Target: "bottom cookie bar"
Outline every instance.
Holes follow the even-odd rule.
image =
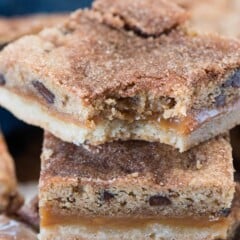
[[[239,176],[238,176],[235,195],[232,206],[231,213],[226,220],[216,222],[189,220],[184,222],[179,219],[166,220],[154,222],[150,220],[142,221],[143,225],[139,225],[140,221],[138,220],[131,224],[131,219],[125,219],[125,229],[123,229],[123,225],[113,219],[106,221],[104,226],[104,220],[96,219],[89,219],[83,224],[83,219],[77,223],[72,220],[55,216],[54,218],[49,217],[47,211],[45,214],[45,218],[47,221],[43,224],[41,232],[41,240],[82,239],[86,240],[91,239],[118,239],[159,239],[163,240],[168,239],[185,240],[192,239],[190,240],[198,239],[196,240],[207,239],[207,240],[214,239],[223,240],[240,240],[240,187]],[[142,227],[140,229],[134,229],[133,225]],[[119,229],[112,228],[117,225]]]
[[[234,192],[233,170],[230,144],[227,138],[221,136],[182,154],[171,147],[163,144],[138,141],[118,142],[109,143],[99,146],[88,146],[84,145],[78,146],[63,142],[50,134],[46,132],[43,146],[41,170],[39,203],[40,211],[40,232],[41,240],[52,239],[133,239],[157,239],[200,240],[225,238],[229,224],[225,217],[229,214]]]

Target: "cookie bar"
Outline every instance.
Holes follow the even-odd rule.
[[[14,163],[12,158],[8,152],[4,139],[1,133],[0,134],[0,212],[14,212],[21,206],[22,202],[22,198],[19,194],[17,188],[17,182],[15,172]]]
[[[209,32],[216,32],[222,35],[233,37],[240,38],[240,32],[239,28],[240,22],[240,14],[239,16],[240,8],[240,2],[237,0],[204,0],[200,1],[194,0],[173,0],[184,7],[190,11],[190,26],[194,29],[198,31]]]
[[[1,49],[9,43],[25,35],[30,34],[38,33],[39,32],[43,29],[47,27],[52,27],[56,25],[58,25],[62,23],[67,19],[67,15],[61,14],[54,14],[50,15],[32,15],[21,17],[5,18],[7,17],[0,17],[0,49]]]
[[[77,144],[87,143],[98,144],[119,139],[123,140],[136,139],[151,141],[159,141],[176,147],[183,151],[198,143],[225,131],[240,122],[239,115],[239,74],[240,63],[239,42],[214,36],[189,34],[185,29],[174,27],[159,36],[155,36],[143,28],[141,33],[131,25],[124,25],[124,18],[118,17],[116,13],[106,17],[106,13],[96,9],[76,12],[64,26],[44,31],[38,35],[25,37],[5,48],[0,57],[1,86],[0,91],[0,104],[11,111],[18,117],[27,122],[44,128],[63,140]],[[159,23],[159,27],[168,29],[173,25]],[[180,10],[177,14],[181,16],[185,13]],[[180,25],[177,19],[174,26]],[[144,22],[136,27],[145,26]]]
[[[49,232],[50,236],[56,231],[66,234],[78,234],[83,233],[82,239],[95,239],[93,234],[87,237],[88,231],[87,224],[96,225],[97,231],[96,240],[106,229],[107,239],[114,239],[114,235],[111,235],[111,228],[116,229],[116,225],[121,227],[117,233],[125,239],[128,234],[134,238],[135,229],[140,234],[148,235],[158,229],[156,235],[164,232],[159,230],[166,227],[166,231],[173,231],[171,236],[178,234],[185,236],[191,225],[192,232],[190,236],[195,236],[197,229],[201,229],[208,234],[219,233],[219,228],[225,231],[223,225],[227,224],[224,218],[229,212],[234,192],[233,170],[230,145],[226,137],[219,137],[182,154],[171,147],[163,144],[138,141],[115,142],[97,146],[83,145],[79,146],[61,141],[49,133],[46,133],[44,143],[42,157],[42,167],[40,181],[40,193],[39,200],[41,228],[43,236]],[[183,226],[183,233],[179,230],[178,225]],[[211,224],[210,219],[214,222],[212,227],[208,228]],[[104,230],[104,225],[111,226]],[[121,231],[123,227],[125,234]],[[42,239],[51,239],[43,237]]]
[[[24,224],[20,222],[13,219],[11,219],[4,215],[0,215],[0,239],[3,240],[11,240],[15,239],[20,240],[37,240],[37,235],[31,228]]]

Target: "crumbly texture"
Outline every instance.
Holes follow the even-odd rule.
[[[13,213],[21,206],[23,202],[22,198],[18,192],[17,187],[17,182],[15,173],[15,169],[13,160],[8,151],[3,137],[1,133],[0,134],[0,213],[4,212]]]
[[[24,100],[30,98],[36,103],[40,104],[42,109],[47,108],[49,113],[53,115],[59,114],[72,124],[76,123],[81,127],[81,132],[75,132],[75,139],[87,132],[86,128],[96,130],[105,121],[123,121],[122,135],[114,136],[114,129],[109,135],[106,128],[101,129],[101,133],[109,141],[126,138],[126,125],[140,122],[157,124],[160,131],[165,130],[164,123],[166,119],[170,122],[184,122],[185,118],[189,120],[196,112],[208,109],[221,111],[223,107],[231,107],[239,98],[240,61],[239,42],[210,35],[198,35],[190,33],[181,27],[174,28],[158,37],[147,37],[140,34],[133,28],[128,29],[115,27],[105,22],[105,13],[95,10],[88,10],[75,12],[67,23],[61,27],[43,31],[38,35],[25,37],[5,48],[0,57],[0,83],[1,87],[19,95]],[[84,138],[77,143],[89,142],[93,144],[104,143],[103,139],[98,138],[98,134],[94,133],[94,137]],[[198,122],[194,128],[187,128],[182,134],[188,135],[203,124]],[[46,126],[40,123],[40,125],[55,134],[53,130],[53,123]],[[70,142],[73,140],[58,133],[59,138]],[[27,114],[22,119],[33,124]],[[166,143],[173,145],[174,139],[170,138]],[[148,140],[152,141],[156,140],[153,133]],[[7,106],[5,102],[1,101],[2,106]],[[135,132],[134,127],[129,133]],[[206,140],[201,138],[198,142]],[[213,118],[209,116],[208,121]],[[13,109],[14,113],[18,110]]]
[[[21,17],[14,17],[8,18],[0,17],[0,48],[6,46],[8,43],[13,41],[25,35],[38,33],[42,30],[47,27],[51,27],[62,24],[67,18],[67,14],[54,14],[50,15],[32,15]]]
[[[33,231],[27,226],[20,222],[13,219],[11,219],[3,215],[0,215],[0,239],[3,240],[11,240],[15,239],[20,240],[37,240],[37,234]]]
[[[163,216],[174,217],[197,217],[216,218],[226,215],[233,199],[234,189],[231,149],[229,142],[223,137],[219,137],[182,154],[167,145],[137,141],[115,142],[95,147],[87,145],[78,146],[63,142],[47,133],[45,138],[42,156],[42,167],[40,181],[40,211],[47,211],[53,214],[60,214],[68,216],[78,216],[141,217]]]

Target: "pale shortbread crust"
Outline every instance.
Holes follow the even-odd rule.
[[[108,239],[115,240],[168,240],[204,240],[225,239],[227,235],[228,224],[224,225],[213,224],[213,226],[210,222],[208,227],[200,228],[195,228],[194,226],[182,228],[177,226],[173,227],[168,225],[154,224],[149,225],[145,228],[141,229],[132,229],[126,230],[109,229],[107,226],[96,232],[91,232],[91,230],[83,226],[79,225],[67,225],[55,226],[47,228],[44,227],[42,228],[39,236],[41,240],[110,240]]]

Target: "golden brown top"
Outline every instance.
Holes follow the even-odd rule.
[[[51,15],[34,15],[30,16],[18,17],[8,18],[0,17],[0,46],[8,43],[19,38],[24,35],[30,34],[34,34],[40,32],[43,28],[48,27],[50,27],[61,24],[67,19],[67,15],[61,14],[55,14]]]
[[[115,26],[124,27],[129,29],[133,29],[140,34],[146,36],[158,36],[165,32],[170,30],[183,22],[187,19],[186,11],[170,1],[164,0],[134,0],[130,1],[126,0],[117,1],[105,0],[96,0],[93,5],[93,9],[97,10],[103,14],[103,18],[106,23]],[[117,25],[113,25],[114,23],[118,23]],[[115,19],[115,21],[112,20]]]
[[[180,153],[175,149],[169,146],[163,144],[138,141],[114,142],[96,146],[90,146],[86,145],[78,146],[64,142],[45,132],[45,137],[42,158],[42,170],[41,177],[42,181],[51,181],[51,179],[59,179],[63,181],[74,179],[89,179],[93,181],[102,181],[107,182],[112,180],[121,182],[136,176],[139,182],[145,182],[145,184],[156,185],[162,184],[166,187],[172,187],[201,186],[211,184],[218,186],[220,178],[225,186],[231,186],[233,182],[233,173],[231,151],[230,143],[223,137],[219,137],[196,147],[187,152]]]

